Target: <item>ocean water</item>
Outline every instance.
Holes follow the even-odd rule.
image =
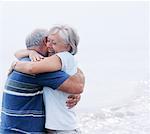
[[[140,81],[139,83],[139,87],[137,88],[141,88],[143,92],[139,95],[137,96],[129,102],[127,103],[125,103],[119,106],[115,106],[105,107],[98,110],[94,112],[80,112],[78,113],[79,117],[79,123],[82,133],[83,134],[149,134],[150,132],[150,88],[150,80],[148,81]]]

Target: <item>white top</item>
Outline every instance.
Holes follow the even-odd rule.
[[[56,130],[72,130],[78,128],[77,124],[76,113],[75,115],[75,110],[74,108],[68,109],[67,105],[66,107],[66,102],[68,98],[69,94],[61,91],[59,90],[54,90],[48,87],[44,87],[44,94],[43,92],[45,106],[46,112],[46,119],[45,128]],[[74,75],[77,71],[77,63],[75,60],[73,55],[68,52],[62,52],[55,54],[61,59],[62,65],[62,71],[63,71],[70,75]]]

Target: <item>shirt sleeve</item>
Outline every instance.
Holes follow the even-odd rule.
[[[60,52],[55,54],[60,58],[62,66],[61,70],[65,72],[70,75],[74,75],[77,71],[77,63],[74,57],[71,53],[67,52]]]
[[[36,76],[38,84],[42,86],[46,86],[50,87],[55,90],[56,89],[66,80],[69,78],[69,75],[66,73],[62,71],[56,71],[54,72],[47,73],[37,74]]]

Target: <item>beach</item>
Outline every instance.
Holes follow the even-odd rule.
[[[106,108],[102,108],[97,111],[93,112],[82,112],[78,113],[79,115],[79,121],[82,132],[82,134],[149,134],[150,132],[150,91],[149,89],[150,85],[150,81],[141,81],[139,86],[143,89],[143,93],[135,98],[129,102],[121,105],[118,107],[111,106]]]

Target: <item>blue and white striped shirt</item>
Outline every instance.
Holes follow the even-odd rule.
[[[8,77],[6,82],[5,84],[5,88],[3,94],[2,104],[1,119],[1,126],[3,130],[11,130],[19,133],[36,134],[34,133],[39,134],[44,132],[45,122],[45,110],[43,100],[43,86],[48,86],[54,89],[56,89],[70,76],[65,73],[61,71],[40,74],[33,76],[34,75],[29,75],[15,71],[13,71]],[[28,58],[24,58],[23,60],[29,60]]]

